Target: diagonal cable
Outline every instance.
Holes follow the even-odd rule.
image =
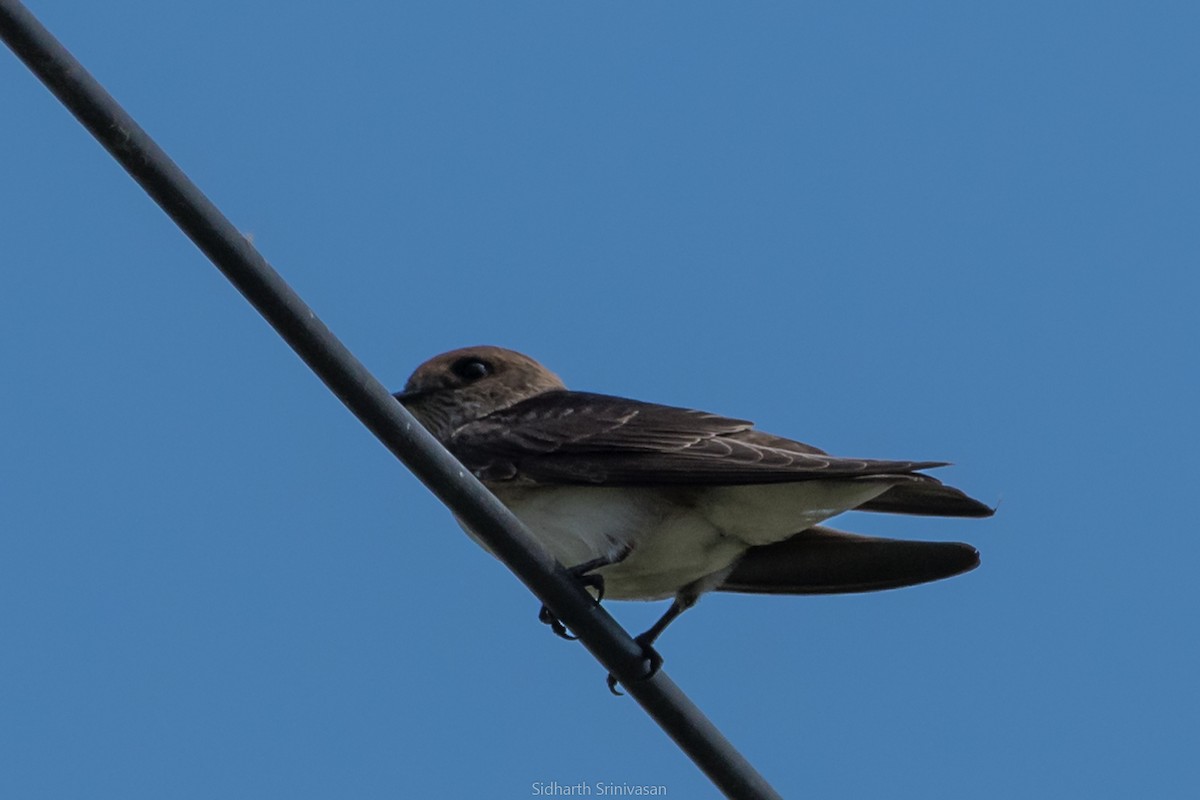
[[[585,646],[727,797],[753,799],[780,797],[769,784],[662,671],[647,679],[641,648],[533,538],[529,531],[410,415],[324,325],[274,269],[68,51],[16,0],[0,0],[0,37],[209,258],[333,392],[455,515],[462,519],[553,613],[576,633]]]

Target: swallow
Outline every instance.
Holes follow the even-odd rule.
[[[395,398],[525,524],[541,544],[600,598],[673,601],[659,620],[635,639],[646,653],[652,675],[663,662],[653,646],[667,626],[708,591],[801,595],[874,591],[918,584],[966,573],[980,564],[977,549],[965,543],[892,540],[846,533],[823,526],[823,522],[848,510],[947,517],[988,518],[994,509],[925,473],[948,462],[833,457],[813,446],[756,430],[751,422],[690,409],[567,389],[559,377],[527,355],[495,346],[475,346],[448,352],[421,363]],[[545,607],[538,616],[562,637],[573,638]]]

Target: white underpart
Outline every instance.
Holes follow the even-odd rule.
[[[679,589],[710,575],[717,579],[750,546],[774,543],[879,496],[894,484],[888,481],[822,481],[680,489],[592,487],[498,487],[497,496],[520,518],[560,562],[569,567],[595,559],[615,557],[630,547],[630,553],[623,561],[602,570],[607,598],[655,600],[673,596]]]

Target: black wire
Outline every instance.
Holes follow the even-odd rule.
[[[67,50],[17,0],[0,0],[0,37],[212,261],[345,405],[552,610],[724,794],[732,798],[779,798],[778,794],[662,671],[644,680],[647,667],[637,644],[533,538],[526,528],[419,424],[357,360],[239,232]]]

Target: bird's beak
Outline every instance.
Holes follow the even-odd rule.
[[[393,397],[402,404],[407,406],[408,403],[421,397],[429,393],[427,391],[402,391],[393,393]]]

